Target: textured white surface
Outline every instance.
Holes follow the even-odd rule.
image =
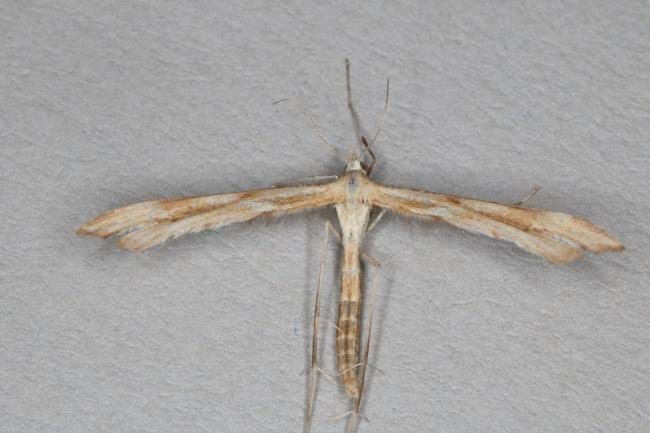
[[[102,211],[142,200],[256,188],[342,170],[341,164],[320,144],[295,103],[271,104],[277,99],[300,96],[330,141],[344,149],[354,136],[344,102],[343,58],[351,58],[357,108],[370,131],[381,110],[386,75],[391,75],[392,93],[385,131],[374,147],[380,161],[375,178],[383,182],[506,202],[519,200],[535,183],[544,187],[529,205],[585,216],[619,236],[628,249],[622,254],[597,255],[567,267],[555,267],[506,244],[460,232],[446,226],[387,217],[368,238],[367,250],[382,261],[377,337],[370,382],[363,432],[642,432],[650,425],[650,297],[648,290],[650,122],[650,9],[645,1],[443,2],[330,3],[306,6],[301,2],[113,2],[61,1],[0,2],[0,431],[5,432],[301,432],[305,392],[309,323],[323,222],[335,213],[324,211],[238,225],[173,241],[140,256],[115,249],[112,243],[75,238],[74,227]],[[314,432],[344,431],[342,422],[328,419],[347,410],[340,388],[321,380]],[[337,294],[336,253],[332,246],[323,301],[328,318],[333,319]],[[332,328],[325,328],[324,367],[333,371]]]

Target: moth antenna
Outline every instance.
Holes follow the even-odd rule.
[[[377,138],[383,129],[386,114],[388,106],[389,95],[390,85],[390,77],[387,78],[385,101],[380,120],[378,124],[378,128],[374,136],[368,145],[367,141],[366,141],[364,136],[363,138],[364,149],[367,151],[371,158],[371,162],[366,169],[367,174],[370,175],[376,164],[377,159],[374,153],[370,147],[374,144]]]
[[[345,162],[347,162],[347,158],[340,150],[330,143],[324,138],[310,113],[308,112],[300,105],[303,112],[308,118],[314,132],[318,137],[322,143],[326,145],[333,153]]]
[[[370,175],[376,163],[377,159],[371,148],[382,130],[388,105],[390,85],[390,78],[387,79],[386,93],[384,107],[380,119],[378,129],[371,141],[369,142],[363,133],[358,114],[357,113],[352,102],[351,91],[350,64],[349,60],[345,58],[346,70],[346,86],[348,106],[353,122],[358,143],[362,150],[367,152],[371,159],[371,162],[364,167],[367,175]],[[349,154],[352,155],[351,145],[349,148]]]
[[[386,88],[385,98],[385,102],[379,122],[377,131],[370,143],[370,147],[373,145],[383,129],[385,120],[385,116],[387,111],[389,99],[390,83],[390,77],[387,77]]]
[[[345,162],[348,160],[344,154],[337,148],[326,140],[320,131],[316,123],[311,115],[304,107],[299,101],[297,101],[300,111],[307,117],[312,129],[315,134],[323,144],[331,150],[334,154]],[[274,105],[286,101],[292,101],[288,98],[284,98],[271,103]]]

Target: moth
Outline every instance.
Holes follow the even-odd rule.
[[[521,204],[504,204],[408,188],[385,186],[374,181],[370,178],[376,159],[369,140],[362,134],[359,120],[351,100],[349,63],[346,59],[346,77],[348,104],[356,131],[360,153],[350,148],[343,173],[326,182],[195,197],[158,200],[134,204],[106,212],[87,222],[77,229],[77,235],[105,238],[117,236],[117,245],[130,251],[141,252],[172,238],[209,229],[216,230],[227,225],[266,216],[273,216],[334,206],[338,217],[342,252],[341,286],[336,331],[336,355],[340,380],[349,398],[359,407],[363,379],[359,377],[359,341],[362,286],[360,264],[364,236],[386,211],[399,215],[433,221],[441,221],[464,230],[513,243],[520,248],[559,265],[583,258],[583,251],[594,252],[621,251],[625,248],[618,240],[603,229],[584,219],[554,211],[525,207]],[[369,223],[372,208],[379,208],[381,212],[373,223]],[[385,108],[388,98],[388,84]]]

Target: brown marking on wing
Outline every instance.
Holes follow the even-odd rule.
[[[87,222],[76,231],[80,235],[91,235],[104,238],[114,235],[122,235],[117,243],[121,247],[134,251],[142,251],[170,238],[207,229],[214,229],[237,222],[249,220],[263,215],[276,215],[320,207],[336,203],[340,196],[340,184],[335,181],[327,184],[248,191],[210,196],[163,200],[140,203],[109,211]]]
[[[460,205],[460,200],[456,197],[452,196],[448,196],[446,197],[445,198],[447,202],[457,205]]]
[[[106,238],[119,233],[146,225],[175,221],[215,209],[245,198],[247,193],[229,193],[210,196],[201,196],[160,200],[138,203],[106,212],[87,222],[77,229],[77,234],[81,236],[89,235]]]
[[[594,252],[621,251],[625,248],[619,241],[604,230],[586,220],[557,212],[489,202],[402,188],[393,188],[373,183],[372,204],[402,214],[443,220],[459,228],[512,242],[521,248],[545,258],[554,263],[566,263],[582,258],[582,250]]]

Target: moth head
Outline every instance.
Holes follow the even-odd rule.
[[[362,171],[365,175],[366,171],[366,170],[364,166],[365,164],[360,160],[359,156],[354,153],[352,153],[349,157],[347,161],[346,168],[346,172],[355,171]]]

